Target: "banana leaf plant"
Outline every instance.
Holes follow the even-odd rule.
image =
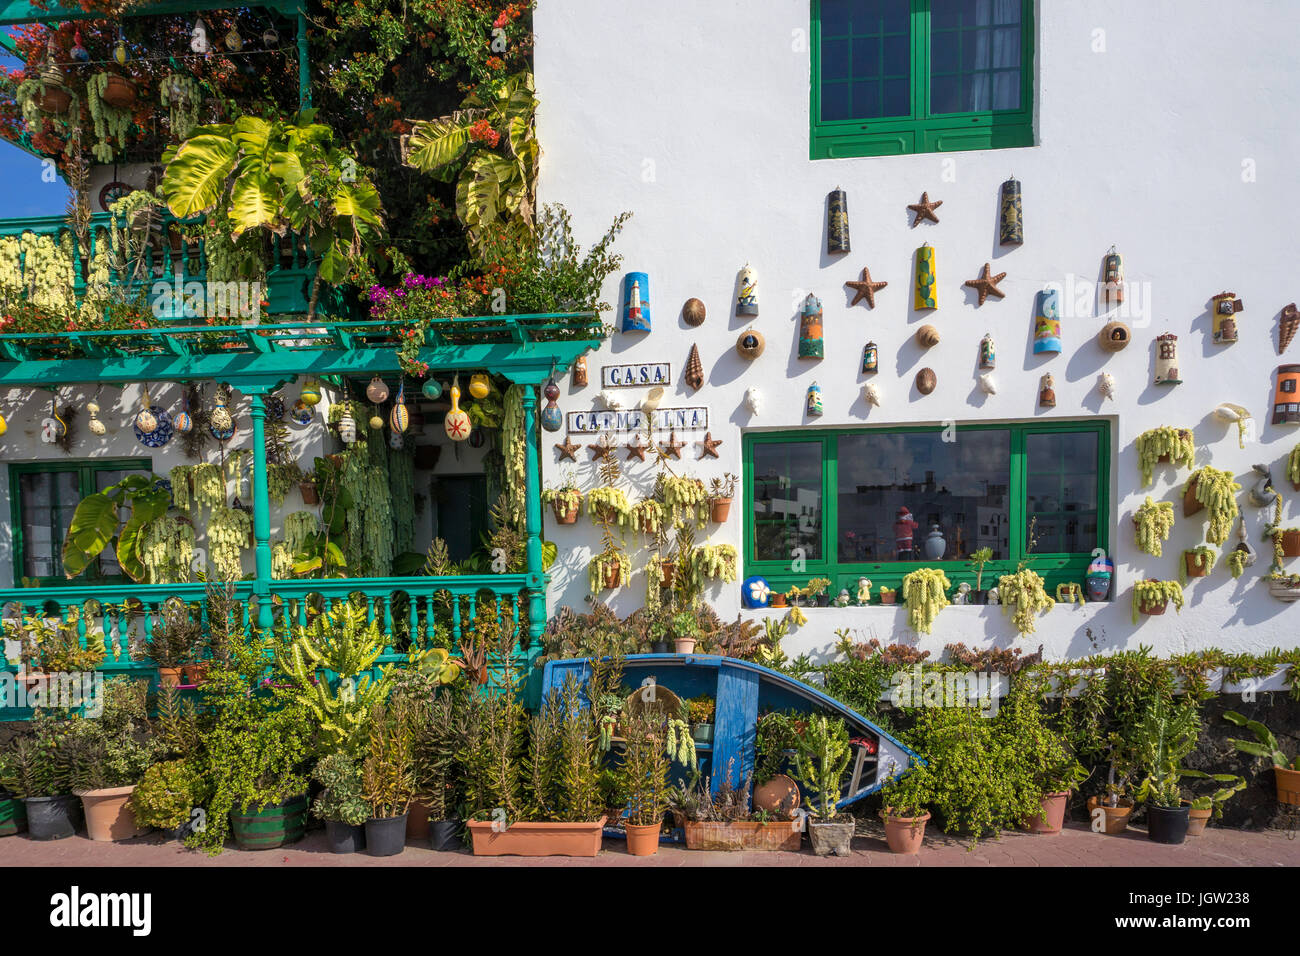
[[[480,252],[485,228],[496,224],[521,233],[532,232],[535,216],[535,190],[539,152],[534,127],[534,116],[537,105],[531,72],[519,72],[508,77],[496,90],[479,89],[469,95],[453,114],[415,124],[404,149],[404,163],[446,182],[456,178],[456,212],[467,233],[470,248]]]
[[[184,142],[163,154],[166,169],[161,186],[169,211],[181,220],[210,214],[225,222],[235,243],[247,232],[266,230],[280,237],[290,232],[306,241],[319,260],[308,309],[308,318],[314,318],[321,280],[335,285],[364,270],[385,228],[379,194],[354,157],[333,145],[334,133],[329,126],[314,122],[316,110],[303,110],[289,120],[242,116],[232,123],[197,126]]]
[[[167,490],[156,487],[158,480],[155,476],[130,475],[118,483],[86,497],[76,507],[66,535],[62,553],[62,562],[65,575],[70,579],[80,575],[110,543],[114,544],[118,562],[124,573],[134,581],[142,581],[147,573],[137,551],[140,534],[149,523],[165,515],[172,498]],[[123,507],[129,508],[129,517],[122,523]]]

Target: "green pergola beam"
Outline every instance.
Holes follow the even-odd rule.
[[[104,12],[83,9],[76,5],[66,6],[54,3],[39,7],[28,0],[0,0],[0,27],[27,23],[101,19],[105,17]],[[143,17],[202,12],[217,9],[231,9],[230,5],[225,7],[214,6],[211,0],[157,0],[131,7],[117,16],[124,17]],[[298,15],[300,8],[299,0],[256,0],[256,2],[237,4],[233,6],[250,6],[273,10],[288,16]]]

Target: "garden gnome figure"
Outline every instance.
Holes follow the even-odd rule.
[[[906,506],[898,508],[894,529],[896,541],[897,560],[911,560],[913,555],[913,536],[915,531],[919,526]]]

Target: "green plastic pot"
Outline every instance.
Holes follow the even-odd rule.
[[[307,795],[303,794],[275,804],[256,808],[252,807],[246,812],[231,811],[230,818],[235,839],[239,849],[251,851],[273,849],[296,842],[304,836],[308,803]]]
[[[11,836],[23,832],[27,829],[27,818],[25,805],[21,799],[0,799],[0,837]]]

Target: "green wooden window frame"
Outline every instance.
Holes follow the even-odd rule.
[[[22,476],[73,473],[77,475],[79,501],[98,490],[95,476],[103,472],[120,471],[136,471],[152,474],[152,461],[148,458],[118,458],[69,461],[39,461],[12,463],[8,466],[11,509],[11,523],[14,587],[20,586],[26,566],[27,544],[24,539],[22,515],[23,511],[21,480]],[[76,581],[90,581],[103,584],[125,584],[130,583],[123,575],[105,575],[96,559]],[[66,578],[59,576],[33,578],[43,586],[56,586],[70,584]],[[60,548],[67,528],[57,528],[54,536],[55,546]]]
[[[910,0],[909,24],[910,42],[910,115],[877,119],[822,120],[822,54],[821,7],[823,0],[811,0],[811,48],[810,159],[819,159],[912,154],[917,153],[1024,147],[1033,145],[1034,55],[1034,0],[1021,0],[1020,109],[951,113],[931,112],[931,40],[930,13],[932,0]]]
[[[894,426],[877,428],[812,429],[750,433],[743,437],[743,487],[744,521],[743,576],[762,575],[775,591],[785,591],[792,585],[802,586],[815,577],[831,579],[831,598],[844,588],[854,595],[859,577],[872,580],[874,602],[880,587],[898,588],[905,574],[920,567],[942,568],[954,587],[965,581],[975,588],[975,571],[967,559],[934,561],[852,562],[838,561],[838,440],[841,436],[941,433],[945,426]],[[1025,541],[1028,523],[1026,439],[1033,435],[1070,434],[1095,434],[1097,438],[1097,547],[1111,553],[1111,422],[1104,420],[1042,422],[957,424],[958,436],[985,430],[1007,431],[1010,436],[1008,511],[1008,555],[984,565],[982,586],[986,589],[996,586],[999,575],[1015,572],[1022,557],[1028,559],[1027,566],[1044,577],[1049,594],[1061,583],[1083,584],[1087,566],[1093,559],[1093,552],[1064,553],[1039,551],[1026,555]],[[821,521],[820,558],[808,558],[802,571],[793,572],[791,559],[763,560],[756,559],[754,508],[754,451],[759,445],[794,442],[819,446],[821,458]],[[922,526],[917,533],[918,551],[926,531]]]

